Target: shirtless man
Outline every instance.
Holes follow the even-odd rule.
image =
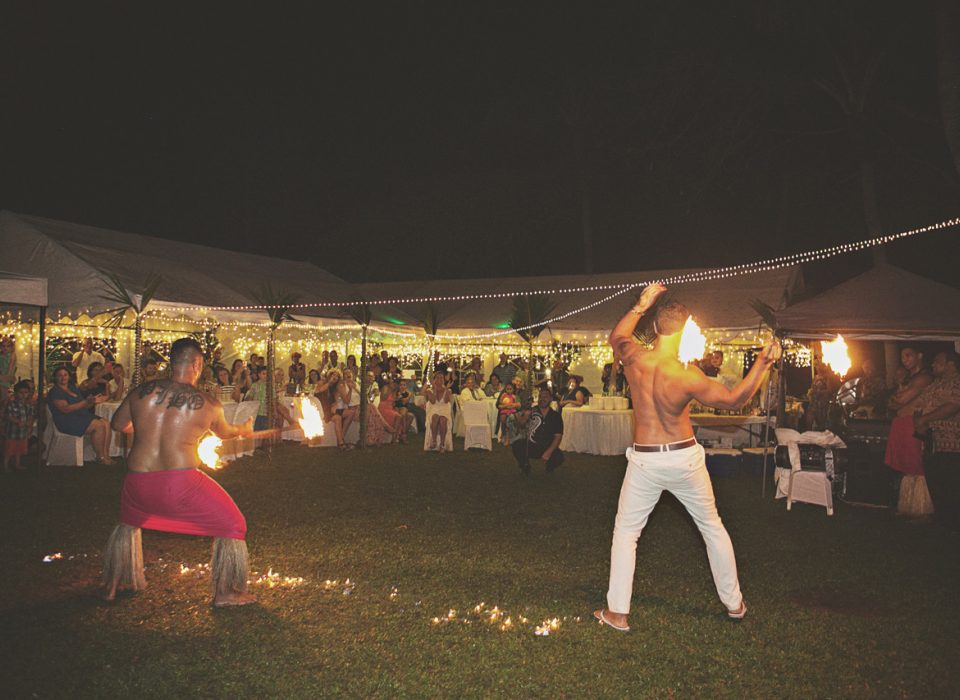
[[[707,378],[699,368],[685,366],[677,359],[682,330],[689,313],[684,305],[670,301],[657,308],[654,327],[657,337],[652,350],[645,350],[633,340],[633,333],[641,316],[651,308],[666,287],[656,284],[645,287],[636,306],[628,312],[611,333],[610,342],[616,356],[623,362],[633,401],[635,445],[627,450],[628,464],[620,496],[611,549],[611,573],[606,608],[594,612],[595,618],[619,631],[629,631],[628,621],[636,556],[636,543],[664,489],[671,492],[687,509],[704,538],[715,586],[731,620],[742,620],[747,610],[740,591],[733,546],[718,514],[702,448],[696,441],[688,414],[691,400],[716,408],[735,409],[742,407],[759,388],[770,366],[780,357],[781,347],[772,340],[760,354],[747,376],[733,390]]]
[[[255,602],[255,597],[247,592],[248,561],[245,541],[246,523],[243,515],[223,488],[199,469],[198,444],[208,429],[222,439],[257,436],[252,430],[252,418],[242,425],[227,424],[220,401],[199,391],[195,385],[203,369],[203,356],[199,344],[191,338],[182,338],[173,344],[170,355],[171,379],[153,379],[133,388],[114,415],[111,425],[114,430],[137,434],[127,461],[129,470],[122,490],[120,523],[110,536],[105,554],[101,598],[113,600],[119,587],[139,590],[145,587],[140,528],[214,537],[211,571],[215,607],[244,605]]]

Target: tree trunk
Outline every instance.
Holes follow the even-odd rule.
[[[953,159],[956,171],[960,176],[960,43],[956,40],[960,33],[960,11],[955,0],[936,0],[935,5],[935,21],[937,44],[938,72],[938,83],[941,115],[946,140]]]
[[[140,313],[135,315],[134,335],[134,351],[132,381],[132,386],[138,386],[142,381],[142,321]]]
[[[268,429],[274,429],[277,425],[277,404],[274,378],[275,356],[275,345],[274,341],[275,331],[275,326],[271,326],[268,333],[267,346],[267,421]],[[268,440],[272,444],[277,441],[272,435]]]
[[[366,449],[366,434],[367,430],[366,419],[368,409],[367,396],[368,381],[367,376],[367,327],[364,323],[362,330],[360,372],[360,398],[359,421],[359,449]]]

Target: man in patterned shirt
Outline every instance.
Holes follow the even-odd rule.
[[[5,429],[6,439],[4,443],[3,454],[4,471],[8,469],[12,459],[14,468],[18,470],[24,469],[20,462],[20,457],[27,455],[28,441],[33,429],[36,418],[36,406],[31,400],[31,390],[29,381],[24,380],[17,383],[14,388],[14,400],[9,403],[6,410]]]
[[[932,366],[935,381],[926,388],[918,399],[918,405],[922,410],[922,414],[914,418],[914,426],[917,434],[926,434],[928,430],[932,431],[932,440],[928,440],[924,456],[924,467],[928,486],[938,522],[955,531],[960,531],[960,373],[957,368],[960,358],[955,351],[943,351],[936,355]]]

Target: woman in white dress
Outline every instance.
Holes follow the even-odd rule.
[[[426,407],[426,421],[429,427],[430,444],[425,444],[425,449],[442,452],[446,450],[447,433],[451,423],[451,392],[444,382],[445,378],[443,372],[435,372],[431,383],[424,391],[427,400]]]

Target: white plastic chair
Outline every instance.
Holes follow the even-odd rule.
[[[49,406],[46,410],[47,429],[45,433],[46,448],[44,458],[48,466],[83,466],[84,461],[93,461],[97,457],[88,436],[78,437],[61,433],[56,427]]]
[[[220,451],[221,458],[224,462],[228,462],[239,457],[253,454],[257,442],[250,438],[235,438],[224,441]],[[250,418],[256,419],[259,409],[259,401],[245,401],[238,404],[228,404],[224,406],[225,416],[228,421],[233,424],[243,424]]]
[[[477,448],[492,450],[492,431],[488,422],[486,405],[481,401],[467,401],[460,403],[464,421],[464,449]]]
[[[833,516],[833,482],[829,477],[832,473],[833,447],[845,447],[844,443],[829,432],[820,433],[810,432],[801,434],[789,429],[775,429],[779,444],[787,446],[790,452],[791,469],[777,469],[778,481],[777,497],[787,496],[787,510],[790,511],[794,502],[803,502],[825,507],[828,516]],[[826,448],[825,458],[832,467],[828,470],[803,470],[800,457],[798,444],[819,444]],[[783,480],[788,482],[783,488]]]

